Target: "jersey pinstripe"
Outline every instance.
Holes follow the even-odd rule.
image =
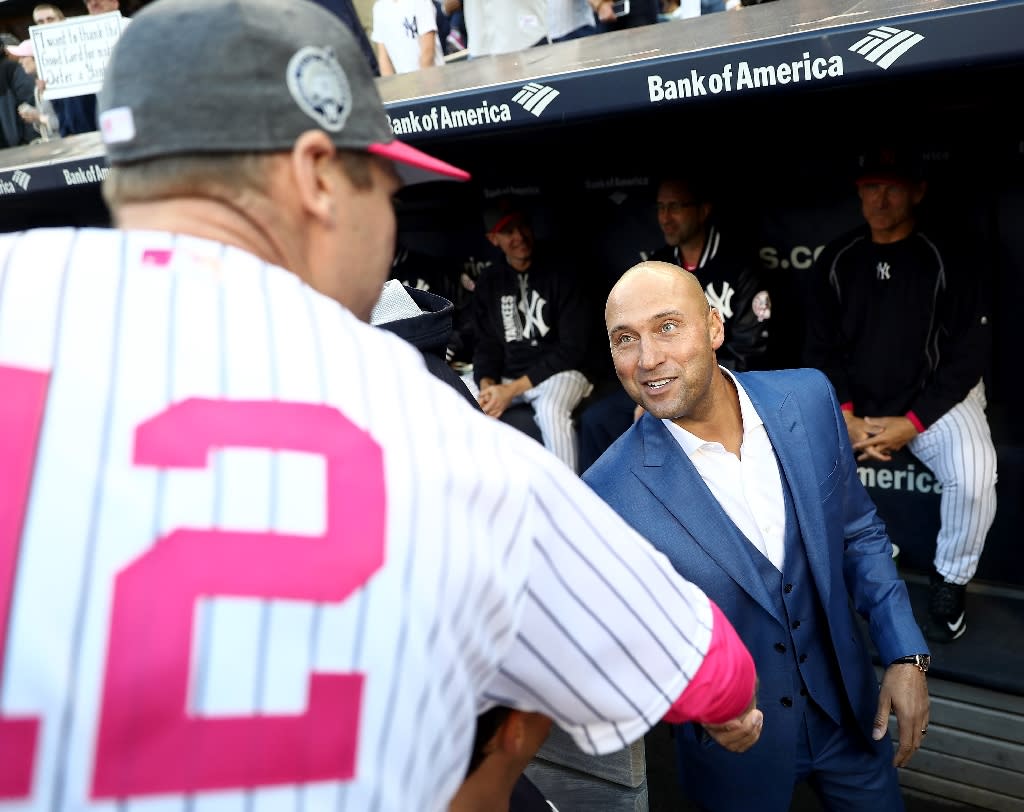
[[[643,734],[684,690],[710,641],[709,602],[551,455],[517,432],[479,415],[426,372],[417,354],[397,338],[368,327],[282,270],[218,244],[159,233],[56,229],[0,237],[0,371],[6,381],[46,375],[46,397],[20,534],[0,539],[0,558],[9,553],[13,576],[0,590],[0,747],[17,720],[36,720],[26,788],[18,791],[9,752],[0,757],[0,807],[10,810],[441,810],[464,772],[477,713],[496,703],[549,713],[589,752],[612,751]],[[305,714],[316,742],[295,755],[264,731]],[[325,684],[354,673],[362,687],[337,689],[356,704],[352,723],[326,713]],[[347,735],[354,745],[351,777],[329,757],[326,774],[308,766]],[[342,566],[331,568],[316,557],[326,547],[343,549]],[[0,450],[7,452],[14,427],[1,425]],[[177,748],[164,742],[169,728],[182,733]],[[368,559],[379,527],[381,560]],[[216,725],[227,728],[250,731],[225,740]],[[347,579],[353,586],[339,599],[335,582]]]

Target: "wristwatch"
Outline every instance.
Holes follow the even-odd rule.
[[[896,664],[910,664],[916,666],[923,674],[929,670],[931,661],[931,656],[927,654],[921,654],[919,653],[898,658],[892,661],[891,665]]]

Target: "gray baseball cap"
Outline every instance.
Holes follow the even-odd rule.
[[[290,150],[299,135],[314,128],[326,132],[337,147],[369,152],[392,160],[405,183],[443,179],[468,180],[468,173],[394,139],[371,70],[354,36],[340,19],[309,0],[157,0],[138,13],[124,30],[109,59],[98,101],[100,131],[112,166],[180,154],[267,152]]]

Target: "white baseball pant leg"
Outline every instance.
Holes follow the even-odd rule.
[[[522,397],[533,407],[535,420],[539,427],[546,447],[574,471],[578,473],[578,442],[571,413],[585,396],[592,392],[593,386],[580,371],[568,370],[553,375],[525,393]]]
[[[910,451],[933,472],[942,487],[940,502],[940,526],[934,563],[937,570],[948,582],[967,584],[976,572],[987,534],[994,520],[996,508],[997,457],[985,413],[986,401],[984,383],[980,381],[963,400],[908,444]]]

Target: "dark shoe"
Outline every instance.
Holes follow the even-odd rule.
[[[965,608],[965,586],[947,582],[937,572],[933,572],[930,579],[929,616],[923,628],[926,637],[933,642],[951,642],[962,636],[966,631]]]

